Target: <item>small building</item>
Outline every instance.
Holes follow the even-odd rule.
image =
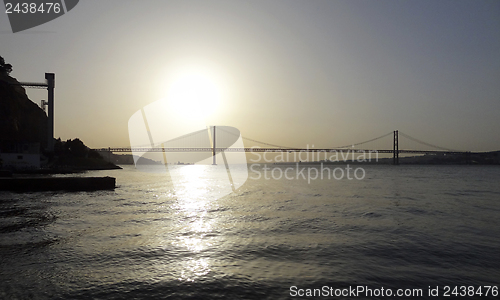
[[[17,170],[35,169],[39,169],[41,165],[40,144],[38,143],[1,143],[0,152],[0,168],[6,169]]]

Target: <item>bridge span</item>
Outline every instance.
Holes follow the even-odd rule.
[[[362,153],[378,153],[393,154],[394,150],[392,149],[380,149],[376,150],[344,148],[330,149],[332,148],[262,148],[258,147],[244,148],[233,148],[215,148],[216,153],[219,153],[223,151],[228,152],[316,152],[333,153],[337,152]],[[142,152],[213,152],[214,148],[210,147],[174,147],[176,148],[168,147],[130,147],[114,148],[108,147],[110,148],[104,148],[92,149],[101,152],[119,152],[123,153]],[[418,154],[446,154],[448,155],[472,153],[467,151],[455,151],[433,150],[398,150],[399,153]]]
[[[215,139],[216,126],[209,128],[213,130],[212,141],[211,140],[212,147],[174,147],[171,141],[180,140],[186,141],[186,138],[193,137],[201,133],[205,134],[206,130],[202,130],[177,138],[166,143],[173,146],[164,147],[165,143],[160,147],[154,145],[150,147],[127,147],[119,148],[113,147],[94,149],[93,150],[101,152],[119,152],[132,153],[136,152],[140,153],[155,152],[212,152],[215,165],[215,154],[226,152],[269,152],[273,153],[288,152],[337,153],[347,153],[393,154],[393,164],[399,165],[399,154],[418,154],[422,155],[429,154],[456,155],[464,155],[468,157],[473,153],[469,151],[464,151],[450,150],[421,141],[403,133],[401,133],[397,130],[376,138],[359,143],[341,147],[323,148],[298,148],[279,146],[243,137],[242,138],[247,140],[268,146],[269,147],[217,147],[216,138]],[[393,145],[392,149],[357,149],[354,147],[367,143],[389,136],[393,134]],[[441,150],[407,150],[399,149],[399,134],[418,143]],[[217,128],[222,132],[234,135],[226,130]]]

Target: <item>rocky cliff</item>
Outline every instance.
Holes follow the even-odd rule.
[[[24,88],[22,87],[16,79],[5,74],[0,74],[0,145],[10,143],[18,143],[23,142],[36,143],[40,143],[42,149],[45,149],[47,142],[47,117],[44,111],[36,104],[29,99]]]

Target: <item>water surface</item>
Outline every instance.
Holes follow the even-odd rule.
[[[0,299],[290,299],[290,286],[301,288],[344,288],[360,285],[375,288],[421,288],[427,293],[429,286],[471,286],[500,285],[500,262],[497,257],[500,246],[500,168],[495,166],[364,166],[367,176],[362,180],[292,180],[256,179],[256,173],[249,172],[250,179],[237,191],[219,199],[204,196],[204,191],[218,189],[203,172],[195,185],[186,181],[185,190],[174,191],[166,175],[140,172],[126,165],[123,170],[89,172],[80,176],[112,176],[117,178],[118,189],[111,191],[81,192],[0,193]],[[211,166],[186,166],[185,168],[207,168]]]

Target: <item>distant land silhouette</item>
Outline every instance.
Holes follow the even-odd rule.
[[[399,157],[399,164],[433,165],[500,165],[500,151],[491,151],[493,152],[475,153],[471,153],[467,155],[463,154],[426,154],[426,155]],[[321,163],[328,164],[393,164],[393,157],[387,157],[385,158],[379,158],[378,161],[374,159],[370,161],[357,161],[356,159],[336,162],[321,161],[301,162],[304,164],[317,164]],[[276,163],[279,164],[289,164],[294,162],[288,163]]]
[[[449,154],[445,155],[441,154],[431,154],[416,156],[400,157],[399,160],[400,164],[425,165],[500,165],[500,151],[491,151],[493,152],[477,153],[471,153],[469,157],[462,154]],[[304,165],[310,164],[315,165],[322,163],[327,164],[393,164],[393,157],[388,157],[386,158],[379,158],[377,162],[374,158],[370,161],[362,162],[350,160],[336,162],[322,161],[304,161],[299,163]],[[101,154],[106,161],[119,165],[134,165],[134,156],[130,154],[114,154],[110,152],[101,152]],[[137,162],[143,165],[161,165],[161,162],[146,158],[140,157]],[[277,165],[288,165],[297,163],[299,162],[286,162],[270,163]],[[259,164],[263,164],[261,161]]]
[[[102,152],[101,154],[103,158],[107,161],[117,165],[134,165],[134,156],[130,154],[114,154],[110,152]],[[138,162],[139,164],[148,165],[161,165],[161,162],[154,161],[154,160],[142,157],[138,157]]]

